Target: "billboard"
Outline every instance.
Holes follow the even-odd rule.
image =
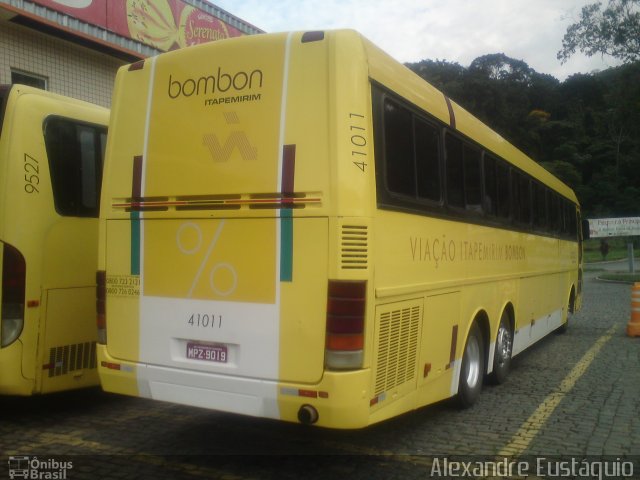
[[[640,235],[640,217],[627,217],[624,218],[588,219],[589,225],[590,238],[613,237]]]
[[[241,31],[210,14],[178,0],[31,0],[34,2],[96,26],[106,29],[124,37],[130,38],[163,51],[165,51],[220,39],[244,35]]]

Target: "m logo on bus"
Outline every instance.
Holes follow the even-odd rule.
[[[257,148],[253,146],[247,137],[245,132],[241,130],[237,130],[230,133],[223,141],[214,133],[210,133],[203,135],[203,144],[207,147],[214,162],[225,162],[229,160],[236,149],[244,161],[250,161],[257,160]],[[235,112],[224,112],[225,122],[228,125],[238,125],[240,122],[239,118]]]

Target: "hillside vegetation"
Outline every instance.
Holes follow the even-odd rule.
[[[640,215],[640,62],[636,61],[622,66],[588,74],[576,74],[561,82],[552,76],[536,72],[524,62],[499,53],[478,57],[467,67],[441,60],[424,60],[407,66],[487,124],[574,189],[582,205],[584,218]]]

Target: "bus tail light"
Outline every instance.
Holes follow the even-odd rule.
[[[97,318],[96,316],[98,336],[98,343],[103,345],[107,343],[106,320],[106,271],[97,271],[96,276],[96,310]]]
[[[325,362],[327,368],[340,370],[361,368],[363,359],[365,315],[366,305],[366,281],[330,281],[328,287],[326,337]]]
[[[19,336],[23,330],[26,281],[26,263],[23,255],[14,247],[5,243],[3,251],[2,278],[1,333],[1,346],[5,347],[13,343]]]

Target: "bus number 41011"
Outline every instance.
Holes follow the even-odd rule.
[[[351,135],[350,140],[352,147],[352,156],[358,160],[353,160],[354,165],[364,172],[367,166],[366,160],[367,152],[365,147],[367,146],[366,129],[363,125],[365,119],[364,115],[353,113],[349,113],[350,123],[350,133]],[[360,123],[360,125],[356,125],[356,123]]]
[[[193,313],[186,322],[192,327],[211,328],[221,328],[222,324],[222,315],[209,314]]]

